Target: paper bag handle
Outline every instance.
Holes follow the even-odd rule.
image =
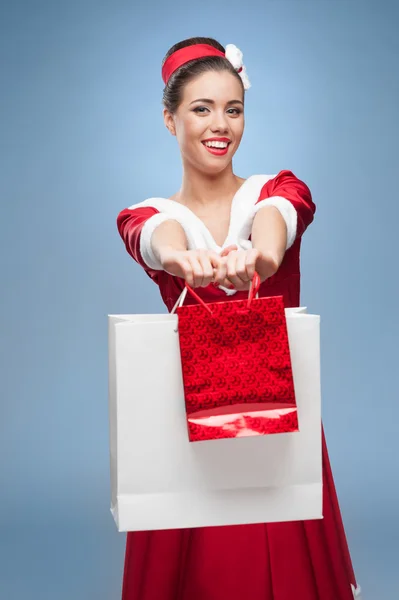
[[[181,306],[182,306],[188,290],[192,296],[212,315],[212,311],[209,307],[204,301],[186,282],[185,287],[173,308],[171,314],[175,313],[176,309]],[[255,272],[251,284],[248,297],[247,308],[250,308],[252,302],[254,297],[258,297],[258,293],[259,289],[261,283],[260,278],[257,272]]]

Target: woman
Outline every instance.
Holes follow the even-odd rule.
[[[240,50],[230,44],[225,48],[212,38],[191,38],[171,47],[163,62],[164,98],[164,122],[170,133],[177,138],[183,162],[183,178],[180,190],[170,198],[151,198],[121,211],[118,217],[118,228],[127,250],[159,287],[163,299],[170,312],[187,281],[206,302],[246,298],[255,269],[261,277],[260,296],[283,295],[287,307],[300,306],[300,248],[302,235],[314,218],[315,208],[309,188],[291,172],[285,169],[276,175],[253,175],[246,180],[233,174],[232,159],[240,143],[244,129],[244,94],[250,86]],[[324,439],[323,437],[323,520],[147,532],[128,532],[127,539],[122,600],[352,600],[360,597],[350,558]],[[186,303],[197,302],[187,295]]]

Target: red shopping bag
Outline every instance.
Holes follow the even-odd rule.
[[[177,310],[179,339],[187,419],[190,441],[196,441],[291,432],[298,431],[298,421],[284,304],[282,296],[254,298],[261,282],[256,274],[247,300],[233,300],[206,304],[188,285],[187,290],[200,302],[196,305],[179,306]]]

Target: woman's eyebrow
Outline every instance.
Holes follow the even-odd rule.
[[[196,102],[203,102],[211,104],[215,104],[214,100],[210,99],[202,98],[200,98],[190,102],[190,105]],[[243,105],[243,102],[240,100],[231,100],[227,102],[228,105],[235,104],[239,104]]]

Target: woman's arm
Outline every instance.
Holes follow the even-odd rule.
[[[232,251],[224,259],[227,266],[227,279],[223,281],[221,269],[217,275],[218,282],[226,287],[229,283],[239,290],[247,290],[255,270],[258,272],[262,281],[274,275],[278,270],[283,260],[285,253],[304,232],[313,220],[316,208],[309,189],[307,185],[296,177],[291,171],[285,170],[269,180],[263,187],[254,208],[251,233],[252,249],[247,251]]]
[[[156,228],[152,235],[151,242],[152,250],[166,272],[184,279],[187,283],[193,287],[207,287],[213,280],[215,271],[222,263],[222,258],[215,252],[206,249],[194,250],[187,250],[187,239],[183,229],[177,221],[166,221]]]
[[[156,279],[157,271],[163,270],[172,275],[183,278],[191,287],[206,287],[213,280],[215,271],[222,262],[222,258],[217,253],[207,250],[189,250],[186,235],[182,226],[178,222],[150,207],[141,207],[137,208],[125,209],[118,215],[117,222],[118,230],[130,255],[143,267],[152,278]]]
[[[265,184],[262,189],[255,207],[256,212],[252,227],[252,244],[260,253],[257,264],[261,278],[268,278],[277,272],[283,260],[285,253],[305,231],[313,221],[316,208],[309,187],[290,171],[284,170]]]
[[[316,210],[309,187],[289,170],[283,170],[265,184],[262,189],[255,207],[255,211],[259,211],[267,206],[276,208],[280,213],[286,223],[287,231],[287,240],[285,250],[289,249],[299,237],[301,237],[307,228],[313,221]]]
[[[159,262],[163,265],[165,254],[167,255],[171,252],[182,251],[187,251],[187,239],[182,226],[177,221],[171,220],[167,220],[159,225],[152,234],[150,242],[153,253]]]
[[[256,214],[253,222],[251,238],[253,248],[257,250],[259,254],[256,259],[256,269],[262,281],[270,277],[276,273],[280,266],[284,257],[287,245],[287,225],[279,210],[273,206],[263,206]]]

